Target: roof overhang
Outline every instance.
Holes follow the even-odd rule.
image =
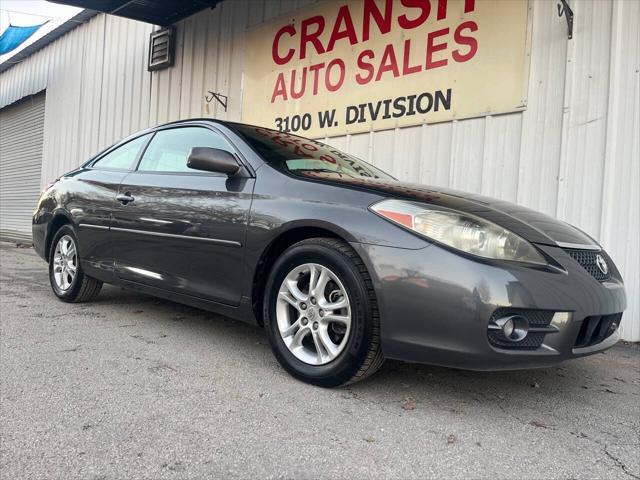
[[[48,1],[102,12],[161,26],[168,26],[207,8],[213,8],[223,0],[48,0]]]

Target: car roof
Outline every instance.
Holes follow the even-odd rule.
[[[196,118],[182,119],[173,121],[151,127],[149,129],[161,128],[162,127],[175,125],[183,123],[196,122],[203,122],[222,123],[224,124],[225,122],[220,120],[211,118],[203,117],[194,117]]]
[[[138,137],[153,133],[159,130],[174,126],[186,125],[194,123],[208,123],[220,125],[234,130],[233,126],[239,126],[237,125],[259,127],[254,125],[222,120],[206,117],[194,117],[196,118],[183,119],[152,126],[133,132],[105,148],[100,151],[82,163],[81,166],[89,164],[110,151],[119,147]]]
[[[271,128],[267,127],[239,122],[233,121],[223,120],[207,117],[193,117],[195,118],[183,119],[174,121],[150,127],[147,130],[151,131],[156,129],[188,123],[195,122],[207,122],[219,124],[226,126],[244,126],[265,128],[269,129]]]

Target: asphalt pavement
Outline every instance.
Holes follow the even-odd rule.
[[[380,372],[364,382],[338,389],[328,390],[306,385],[288,376],[275,361],[261,329],[185,306],[106,285],[96,303],[68,305],[57,300],[49,289],[46,265],[31,249],[0,244],[0,478],[106,479],[219,478],[485,478],[640,479],[640,347],[621,344],[602,354],[566,363],[557,368],[499,373],[478,373],[388,361]]]

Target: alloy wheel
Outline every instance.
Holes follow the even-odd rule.
[[[69,289],[73,283],[77,273],[78,261],[77,251],[75,243],[72,237],[68,235],[64,235],[59,240],[54,251],[53,268],[53,275],[56,285],[60,290],[65,291]]]
[[[351,309],[348,295],[342,283],[335,273],[326,267],[315,263],[308,263],[296,267],[290,271],[283,281],[279,290],[276,308],[276,315],[279,332],[283,341],[291,353],[301,361],[311,365],[325,365],[334,360],[345,349],[351,328]]]

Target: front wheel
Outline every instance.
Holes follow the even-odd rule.
[[[56,233],[53,239],[49,256],[49,277],[51,286],[54,293],[60,300],[72,303],[87,302],[96,298],[102,288],[102,282],[86,275],[81,267],[77,241],[74,229],[69,225],[63,225]]]
[[[379,318],[375,294],[370,277],[361,259],[347,243],[335,239],[323,238],[315,238],[299,242],[286,250],[273,266],[266,288],[264,307],[265,326],[274,354],[283,367],[294,376],[306,382],[325,387],[332,387],[360,380],[375,372],[384,361],[380,345],[379,330]]]

